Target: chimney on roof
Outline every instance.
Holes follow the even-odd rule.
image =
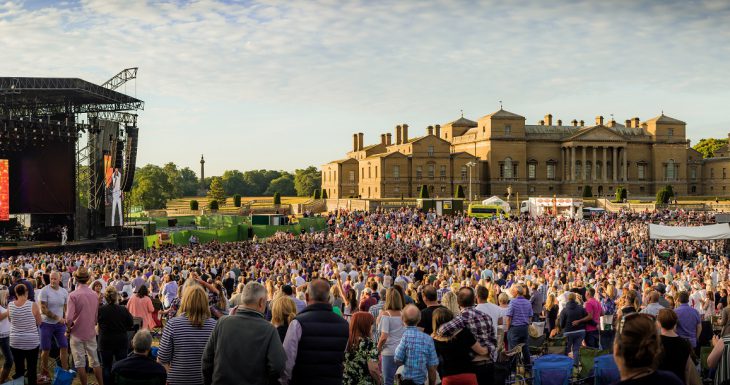
[[[435,135],[438,137],[440,137],[441,130],[441,126],[438,124],[436,124],[435,127]]]
[[[631,119],[627,119],[626,121],[625,119],[625,126],[629,128],[631,128],[632,123]]]
[[[543,120],[541,120],[537,123],[542,126],[543,125],[545,125],[545,121]]]
[[[407,143],[408,143],[408,125],[404,123],[402,126],[402,140],[404,144]]]
[[[358,150],[363,150],[364,144],[364,135],[361,131],[359,134],[358,132]]]
[[[386,136],[385,134],[381,134],[381,144],[383,145],[387,145]]]
[[[579,122],[579,126],[585,126],[584,121],[585,120],[580,120]]]
[[[428,126],[427,129],[427,135],[431,136],[432,134],[433,136],[433,126]]]
[[[398,145],[402,144],[402,130],[401,125],[397,125],[396,128],[396,144]]]
[[[353,151],[357,151],[359,147],[358,142],[358,134],[356,133],[354,134],[353,135]]]
[[[562,126],[562,120],[558,119],[557,122],[557,126]]]
[[[552,126],[552,116],[551,114],[547,114],[546,116],[545,114],[544,120],[547,126]]]
[[[577,127],[578,125],[578,121],[575,119],[571,121],[573,127]]]
[[[633,118],[634,122],[634,126],[632,127],[636,128],[639,128],[640,126],[640,121],[639,117],[635,117]]]
[[[596,125],[603,125],[604,121],[604,120],[603,116],[596,116]]]
[[[392,144],[392,135],[391,133],[387,133],[386,136],[386,145],[389,146]]]

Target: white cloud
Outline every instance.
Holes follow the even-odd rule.
[[[273,167],[291,169],[340,157],[347,148],[351,132],[364,131],[369,139],[403,121],[415,128],[455,118],[462,107],[472,119],[493,111],[501,98],[508,108],[527,116],[530,123],[548,111],[587,120],[599,113],[615,113],[617,118],[657,114],[661,108],[690,123],[693,139],[708,135],[724,136],[730,121],[723,110],[709,107],[729,98],[730,9],[724,1],[603,2],[469,1],[386,2],[382,1],[324,2],[261,1],[240,3],[207,0],[183,2],[84,0],[73,5],[30,6],[22,2],[0,2],[0,53],[13,59],[0,61],[0,74],[80,77],[100,83],[124,67],[140,66],[137,94],[148,102],[140,120],[143,136],[140,160],[160,163],[169,160],[195,167],[197,158],[187,156],[204,152],[214,173],[229,168]],[[287,139],[271,145],[271,131]],[[271,156],[273,149],[288,156]]]

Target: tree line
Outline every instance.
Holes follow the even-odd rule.
[[[287,171],[269,170],[250,170],[246,171],[232,170],[227,170],[220,176],[214,176],[205,178],[202,183],[194,171],[188,167],[180,168],[171,162],[161,166],[150,164],[136,169],[132,190],[126,204],[141,207],[146,210],[164,208],[169,200],[189,196],[207,195],[212,186],[218,197],[222,196],[221,192],[227,196],[239,195],[244,196],[270,197],[277,193],[283,196],[310,196],[321,189],[321,173],[316,167],[312,166],[302,169],[297,169],[293,174]]]

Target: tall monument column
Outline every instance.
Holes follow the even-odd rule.
[[[204,185],[205,174],[204,173],[204,167],[205,161],[203,156],[201,153],[200,166],[200,184],[202,188]]]

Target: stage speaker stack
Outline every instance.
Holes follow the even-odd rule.
[[[127,136],[124,154],[124,168],[122,189],[125,193],[131,191],[136,167],[136,159],[138,143],[138,135],[139,129],[135,126],[125,126],[126,137]]]

